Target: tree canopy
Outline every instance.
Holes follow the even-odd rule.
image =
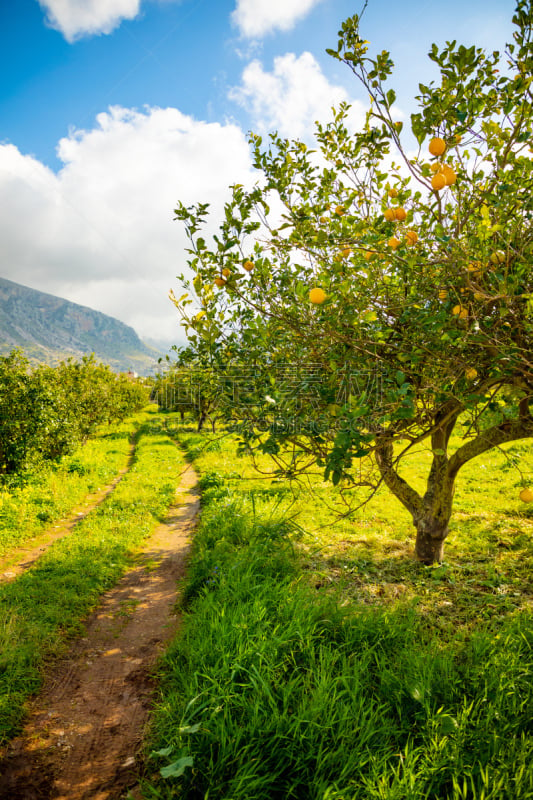
[[[290,476],[317,464],[334,483],[375,487],[383,481],[411,513],[417,530],[416,555],[427,564],[441,559],[452,508],[455,480],[462,465],[487,450],[533,434],[533,276],[532,8],[529,0],[520,0],[514,13],[514,37],[501,54],[448,42],[441,50],[433,44],[428,57],[439,67],[440,80],[419,87],[418,108],[408,123],[395,119],[395,91],[389,86],[394,66],[388,51],[372,56],[356,15],[343,22],[336,48],[327,51],[351,70],[370,98],[365,124],[353,131],[347,104],[336,109],[330,122],[317,123],[315,147],[271,133],[268,143],[252,133],[250,140],[259,177],[253,188],[234,185],[216,236],[207,242],[202,231],[209,214],[207,205],[177,206],[176,216],[185,225],[190,241],[189,264],[200,309],[190,313],[185,296],[175,301],[190,331],[209,348],[223,345],[253,369],[254,387],[240,430],[246,445],[271,453]],[[416,447],[432,452],[425,492],[418,491],[401,476],[401,462]],[[225,398],[229,417],[235,410],[235,392]]]

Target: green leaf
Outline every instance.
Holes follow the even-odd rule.
[[[178,731],[181,734],[191,734],[195,733],[199,731],[201,727],[201,723],[199,723],[189,726],[184,726],[179,728]]]
[[[177,778],[182,776],[187,767],[192,767],[194,762],[192,757],[183,757],[160,769],[160,773],[163,778]]]
[[[396,373],[395,378],[398,385],[398,386],[402,386],[405,382],[405,374],[400,370],[399,369]]]

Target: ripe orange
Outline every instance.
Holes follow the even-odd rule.
[[[465,370],[465,376],[467,380],[474,380],[478,375],[478,373],[476,369],[472,367],[470,367]]]
[[[419,237],[418,236],[417,232],[412,230],[408,230],[405,237],[406,239],[406,244],[409,246],[415,245],[417,242]]]
[[[441,156],[445,152],[446,148],[446,143],[441,137],[435,137],[430,140],[428,148],[430,153],[434,156]]]
[[[430,164],[430,168],[433,173],[442,171],[442,164],[438,162],[434,162]]]
[[[222,276],[227,278],[228,277],[231,275],[231,270],[228,268],[224,268],[222,271]]]
[[[449,165],[444,165],[442,169],[442,173],[445,177],[446,185],[451,185],[456,184],[457,176],[454,170]]]
[[[321,288],[317,288],[310,289],[309,294],[309,301],[314,304],[322,304],[326,299],[326,295],[325,291]]]
[[[325,216],[321,216],[319,219],[319,221],[322,225],[323,224],[327,222],[327,218]]]
[[[384,212],[384,216],[387,221],[394,221],[396,217],[396,213],[395,209],[391,208],[387,208]]]
[[[445,290],[440,290],[438,294],[439,299],[443,301],[447,299],[448,297],[448,292]]]
[[[442,189],[446,186],[446,179],[443,173],[436,173],[431,180],[431,184],[434,190],[438,191]]]
[[[351,254],[351,248],[347,246],[343,248],[341,252],[343,257],[346,258]]]
[[[397,208],[396,208],[394,213],[395,215],[395,219],[398,221],[405,221],[406,217],[407,217],[407,213],[403,207],[399,207]]]
[[[370,260],[375,254],[375,252],[373,251],[367,250],[369,251],[365,251],[363,255],[364,255],[365,260]]]
[[[217,277],[214,281],[217,287],[221,287],[225,286],[227,282],[226,281],[225,279],[221,277]]]
[[[467,319],[468,317],[468,312],[467,308],[459,304],[452,308],[452,313],[460,319]]]
[[[395,250],[400,244],[400,242],[397,238],[393,236],[388,241],[388,246]]]
[[[249,272],[253,270],[255,265],[254,264],[252,261],[248,260],[244,262],[243,267],[245,270]]]
[[[345,209],[344,206],[340,205],[338,205],[335,209],[335,213],[340,216],[341,216],[345,213]]]
[[[525,488],[521,490],[519,495],[520,499],[524,502],[529,502],[533,501],[533,491],[529,488]]]
[[[396,198],[398,195],[398,190],[394,187],[392,187],[388,192],[388,196],[392,198]]]

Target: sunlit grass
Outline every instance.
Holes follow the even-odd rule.
[[[256,476],[249,459],[236,457],[234,441],[182,430],[180,436],[201,474],[203,511],[183,595],[187,616],[182,630],[161,666],[161,695],[151,735],[148,775],[141,788],[147,800],[174,798],[296,800],[530,800],[533,796],[533,619],[531,613],[531,518],[515,503],[517,477],[506,470],[496,453],[462,476],[445,563],[426,568],[413,559],[413,533],[408,515],[384,489],[354,516],[340,520],[328,506],[340,507],[339,494],[317,479],[314,486],[294,495],[292,486]],[[415,472],[424,467],[422,455],[408,466]],[[531,463],[529,448],[524,448],[525,461]]]
[[[415,600],[429,612],[436,611],[438,626],[471,625],[471,608],[483,619],[531,605],[533,595],[533,509],[518,498],[523,476],[533,478],[533,446],[528,442],[519,442],[507,448],[518,464],[512,467],[503,451],[492,451],[466,465],[458,477],[449,536],[445,544],[445,558],[442,566],[423,567],[414,560],[414,528],[409,513],[384,486],[361,508],[348,515],[341,491],[324,482],[318,473],[302,486],[279,481],[276,476],[264,477],[256,471],[250,458],[237,456],[235,438],[221,434],[197,434],[182,427],[180,437],[203,476],[219,475],[231,490],[252,495],[258,515],[275,509],[298,524],[302,533],[298,546],[307,580],[319,590],[327,591],[342,583],[344,594],[364,603],[386,603]],[[406,460],[401,473],[421,491],[429,465],[429,454],[421,449]],[[265,472],[274,468],[268,456],[260,456],[258,466]],[[362,491],[355,490],[348,493],[354,506],[366,497]]]
[[[26,476],[23,484],[17,485],[13,478],[11,486],[0,487],[0,556],[6,555],[13,547],[25,543],[64,516],[89,494],[110,483],[120,470],[126,466],[132,441],[138,427],[147,417],[147,412],[142,412],[123,422],[102,427],[86,444],[71,455],[63,457],[58,464],[46,464],[38,471]]]
[[[35,565],[11,583],[0,585],[0,741],[6,741],[17,731],[24,713],[24,701],[39,687],[43,662],[63,653],[69,639],[83,630],[83,619],[97,603],[100,595],[117,581],[127,568],[135,563],[136,548],[164,516],[173,498],[183,463],[183,455],[162,429],[159,415],[152,413],[146,415],[140,427],[135,460],[131,469],[109,497],[90,515],[81,521],[69,535],[51,546]]]

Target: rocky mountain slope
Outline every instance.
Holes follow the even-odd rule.
[[[149,374],[157,363],[159,352],[143,343],[132,328],[112,317],[52,295],[0,278],[0,354],[5,355],[15,348],[21,348],[31,361],[53,364],[70,357],[76,358],[94,353],[98,361],[108,364],[116,371],[126,371],[131,370],[143,375]]]

